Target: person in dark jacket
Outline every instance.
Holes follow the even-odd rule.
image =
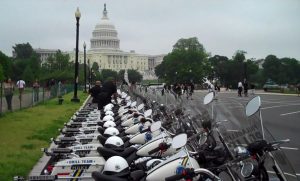
[[[247,97],[248,97],[248,83],[246,79],[245,78],[243,84],[244,92],[244,96]]]
[[[92,98],[93,97],[92,103],[98,103],[97,97],[99,93],[100,95],[101,91],[101,83],[100,81],[96,81],[95,84],[96,85],[89,90],[89,95],[90,93]]]
[[[98,110],[104,109],[103,108],[104,106],[111,102],[112,95],[115,100],[117,96],[117,90],[116,85],[114,80],[109,80],[105,82],[102,87],[101,92],[97,97],[98,105]]]

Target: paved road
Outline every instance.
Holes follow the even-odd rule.
[[[300,97],[288,95],[282,95],[266,94],[261,92],[256,95],[261,96],[262,104],[261,112],[264,121],[264,125],[272,134],[277,140],[290,138],[291,142],[282,146],[285,148],[283,150],[299,177],[300,175],[300,101]],[[261,133],[260,128],[259,119],[257,119],[258,114],[252,118],[247,118],[245,115],[245,104],[254,96],[244,97],[237,97],[237,94],[232,92],[218,93],[218,98],[214,103],[214,117],[218,120],[228,120],[229,123],[225,123],[228,132],[231,131],[238,131],[241,127],[245,128],[251,126],[254,120],[256,127],[251,131]],[[203,98],[207,92],[203,91],[195,93],[193,100],[187,100],[184,98],[176,104],[191,110],[191,114],[203,113],[204,110],[208,110],[211,116],[211,106],[203,106]],[[170,106],[174,105],[175,99],[173,95],[168,95],[162,96],[159,94],[154,94],[150,91],[147,91],[152,93],[148,96],[159,101],[160,102]],[[251,136],[256,136],[260,137],[262,134],[249,135]],[[266,138],[271,139],[269,134],[266,133]],[[236,141],[241,141],[237,138],[232,138]],[[286,168],[288,163],[283,162]],[[234,137],[239,135],[232,133]]]

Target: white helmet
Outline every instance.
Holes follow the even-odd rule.
[[[114,157],[110,157],[106,162],[104,166],[103,173],[108,172],[114,172],[119,173],[123,171],[129,167],[129,166],[126,160],[123,158],[119,156],[112,156]]]
[[[111,110],[113,110],[111,109],[115,106],[114,105],[110,103],[108,104],[105,106],[104,105],[104,110],[105,112]]]
[[[103,120],[104,122],[109,121],[114,121],[114,119],[111,115],[107,115],[103,117]]]
[[[118,147],[124,145],[124,143],[122,139],[120,137],[116,136],[111,136],[108,138],[107,139],[105,142],[105,146],[107,144],[118,146]]]
[[[113,127],[117,126],[116,125],[113,121],[106,121],[103,125],[104,128]]]
[[[109,115],[114,116],[114,113],[111,111],[107,111],[106,110],[105,115]]]
[[[105,135],[109,135],[114,136],[119,134],[119,133],[118,129],[117,129],[113,127],[108,127],[110,128],[106,128],[104,132]]]

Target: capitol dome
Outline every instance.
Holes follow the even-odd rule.
[[[104,4],[103,16],[99,24],[96,25],[94,30],[92,33],[92,37],[90,41],[91,43],[91,50],[98,51],[120,51],[120,45],[119,47],[120,41],[118,37],[118,34],[113,23],[111,22],[110,21],[107,15],[106,4]]]

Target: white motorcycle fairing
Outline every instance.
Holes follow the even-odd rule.
[[[158,148],[160,143],[164,142],[171,143],[172,139],[172,138],[164,133],[161,133],[160,135],[149,141],[140,147],[139,147],[137,152],[135,153],[139,156],[152,157],[157,157],[157,153],[154,153],[150,155],[149,154],[148,152],[156,148]],[[168,156],[173,155],[177,152],[175,148],[170,147],[165,151],[161,153],[159,153],[161,157],[165,157]]]
[[[106,160],[102,157],[84,157],[82,158],[68,159],[61,161],[57,162],[54,166],[51,175],[56,175],[58,180],[70,180],[78,178],[79,179],[85,179],[83,180],[89,179],[93,180],[91,174],[92,172],[97,171],[102,171],[104,167]]]
[[[170,157],[166,160],[160,163],[156,166],[152,168],[152,169],[148,171],[146,179],[148,181],[152,181],[163,180],[167,177],[169,177],[175,175],[176,175],[176,170],[178,166],[182,166],[188,168],[192,168],[196,169],[200,168],[199,164],[198,163],[194,158],[190,157],[188,157],[184,151],[181,151],[176,154]]]
[[[147,139],[146,141],[145,137],[147,133],[148,132],[142,133],[138,133],[140,132],[136,133],[133,137],[130,137],[132,138],[128,141],[132,144],[143,144],[147,142]],[[160,135],[161,131],[159,130],[158,130],[154,132],[150,132],[151,136],[152,134],[152,139],[155,138],[155,137]]]

